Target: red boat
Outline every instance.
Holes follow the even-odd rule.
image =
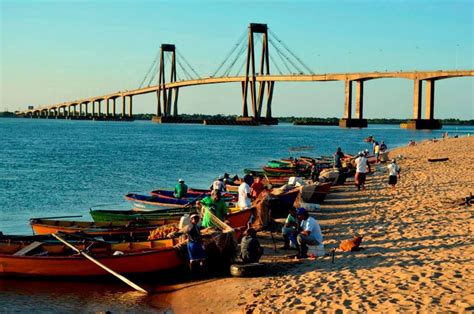
[[[58,277],[85,277],[109,275],[105,270],[73,251],[61,243],[51,243],[35,241],[1,241],[0,246],[0,276],[20,276],[35,277],[39,276]],[[173,239],[152,241],[117,243],[99,247],[88,247],[88,253],[104,265],[121,274],[145,273],[156,272],[171,269],[183,265],[186,261],[180,258],[177,251],[173,246]],[[86,249],[86,244],[75,243],[74,246],[82,250]],[[25,254],[35,251],[40,252],[33,256],[25,256]]]

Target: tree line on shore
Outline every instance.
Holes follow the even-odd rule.
[[[333,117],[324,118],[312,117],[296,117],[292,116],[290,117],[278,117],[279,122],[288,123],[292,123],[296,125],[339,125],[339,118]],[[234,120],[240,116],[237,115],[227,115],[219,114],[215,115],[195,114],[180,114],[180,116],[184,121],[189,120]],[[380,118],[374,118],[372,119],[367,119],[369,124],[396,124],[405,123],[408,119]],[[474,125],[474,120],[463,120],[451,118],[447,119],[439,119],[443,125]],[[151,113],[139,113],[134,115],[135,120],[150,120],[156,115]],[[0,118],[16,118],[17,116],[14,112],[4,111],[0,113]]]

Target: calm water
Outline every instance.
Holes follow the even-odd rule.
[[[27,220],[32,217],[40,217],[70,215],[82,215],[84,220],[90,219],[87,208],[101,204],[120,204],[124,207],[123,195],[131,191],[146,192],[159,187],[172,187],[178,178],[184,178],[189,186],[206,189],[216,176],[225,172],[241,175],[243,169],[259,167],[270,159],[303,155],[330,155],[340,145],[345,152],[353,153],[371,147],[362,140],[370,134],[379,140],[384,140],[389,147],[404,145],[411,139],[416,141],[440,136],[446,129],[452,135],[474,133],[474,127],[447,127],[443,130],[427,131],[402,130],[397,126],[373,125],[366,129],[341,129],[337,127],[294,126],[287,124],[257,127],[187,125],[161,125],[143,121],[129,122],[108,122],[14,119],[0,119],[0,230],[7,234],[19,234],[32,233]],[[0,280],[0,312],[7,299],[12,306],[7,308],[25,311],[33,309],[42,310],[66,311],[82,307],[85,311],[116,310],[143,310],[132,306],[136,300],[124,297],[123,284],[113,281],[104,285],[55,282],[29,282]],[[312,146],[314,150],[302,152],[290,152],[289,147]]]

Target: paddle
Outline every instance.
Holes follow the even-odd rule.
[[[117,273],[101,263],[86,253],[81,250],[78,249],[56,234],[52,234],[54,237],[66,245],[94,263],[100,267],[118,278],[124,282],[138,291],[142,292],[143,293],[148,294],[148,292],[144,289],[134,283],[123,276]]]
[[[187,208],[192,205],[197,201],[203,197],[207,195],[207,193],[202,193],[204,194],[201,194],[183,206],[183,208]]]
[[[81,215],[74,215],[70,216],[64,216],[48,217],[32,218],[30,218],[30,222],[32,220],[39,220],[50,219],[54,219],[71,218],[75,218],[84,217]]]

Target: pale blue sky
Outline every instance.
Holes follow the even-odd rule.
[[[473,69],[473,30],[474,0],[350,1],[76,1],[1,1],[1,94],[0,111],[25,109],[30,103],[36,106],[51,104],[138,87],[156,54],[161,43],[174,43],[201,76],[211,75],[250,22],[265,23],[307,64],[317,73],[376,71]],[[274,116],[343,116],[344,82],[321,83],[276,83],[273,110]],[[365,84],[365,117],[412,117],[413,81],[399,79],[372,80]],[[241,114],[240,84],[203,86],[180,89],[180,112]],[[435,117],[474,119],[474,78],[458,78],[438,81],[436,85]],[[134,97],[134,112],[156,112],[155,95]]]

